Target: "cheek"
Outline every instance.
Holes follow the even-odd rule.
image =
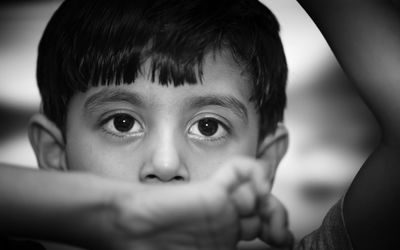
[[[191,173],[191,180],[200,180],[209,178],[212,174],[216,172],[222,165],[230,159],[239,155],[251,158],[256,158],[257,148],[257,144],[253,142],[253,137],[250,136],[245,139],[239,140],[239,142],[233,143],[226,147],[213,149],[202,151],[191,152],[187,155],[189,159],[187,161],[190,173]]]
[[[71,101],[71,105],[68,113],[66,155],[68,169],[74,171],[91,172],[103,176],[114,177],[119,179],[132,181],[135,182],[138,180],[139,164],[139,157],[126,146],[116,146],[104,141],[105,139],[95,130],[85,123],[80,112],[82,104],[76,98]]]
[[[134,166],[139,162],[137,157],[132,152],[128,153],[127,150],[120,147],[114,147],[108,146],[95,138],[91,138],[87,136],[82,136],[77,138],[72,138],[68,141],[66,150],[67,162],[69,169],[75,171],[81,171],[94,173],[102,176],[113,177],[123,180],[133,181],[134,182],[138,181],[138,172],[139,166]]]

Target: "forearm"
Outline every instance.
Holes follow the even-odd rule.
[[[55,172],[39,171],[8,166],[0,166],[0,230],[2,234],[62,242],[74,245],[86,246],[92,246],[97,243],[104,246],[107,237],[112,237],[115,216],[115,202],[117,193],[124,193],[125,185],[117,185],[115,182],[87,174],[61,173]]]
[[[400,118],[397,114],[400,109],[400,103],[398,96],[400,92],[400,43],[400,17],[396,11],[395,5],[399,6],[399,1],[385,0],[298,0],[298,1],[311,17],[319,28],[333,51],[342,67],[353,81],[365,101],[377,119],[382,129],[382,138],[386,144],[400,145],[400,132],[399,128]]]

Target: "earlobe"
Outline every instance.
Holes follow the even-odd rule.
[[[288,146],[289,141],[288,136],[288,132],[285,126],[281,123],[279,123],[275,132],[267,135],[261,140],[260,140],[257,153],[257,159],[267,162],[271,169],[267,172],[269,173],[269,177],[273,180],[277,168],[281,160],[286,153]]]
[[[48,118],[41,114],[35,114],[31,119],[28,128],[28,133],[30,142],[34,151],[40,168],[48,170],[59,170],[63,171],[67,169],[65,154],[65,145],[62,133],[58,127],[51,121]]]

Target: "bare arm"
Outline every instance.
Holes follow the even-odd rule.
[[[395,242],[397,236],[394,228],[398,228],[400,220],[399,210],[400,184],[400,85],[400,1],[385,0],[298,0],[317,25],[327,40],[342,67],[353,81],[359,92],[375,116],[380,126],[382,138],[380,143],[360,170],[347,193],[344,205],[344,214],[346,225],[355,249],[384,249]]]
[[[99,177],[85,174],[62,173],[42,171],[11,166],[3,164],[0,167],[0,235],[6,235],[55,241],[82,246],[91,246],[95,242],[105,245],[103,234],[110,230],[109,226],[112,219],[114,194],[118,192],[124,192],[128,189],[126,185],[117,185],[113,182]]]
[[[255,213],[268,194],[270,185],[263,175],[264,166],[250,159],[235,159],[221,167],[210,179],[200,182],[178,185],[138,185],[84,173],[39,171],[0,164],[0,235],[47,240],[94,249],[216,249],[235,249],[237,242],[241,239],[253,239],[258,237],[267,242],[283,246],[291,244],[291,235],[287,230],[285,209],[272,198],[264,204],[262,216]]]

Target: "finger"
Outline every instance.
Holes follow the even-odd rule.
[[[252,173],[254,170],[255,161],[242,157],[237,157],[227,162],[216,172],[212,178],[212,180],[223,186],[226,190],[231,191],[235,189],[244,182],[250,181],[254,178],[254,174]]]
[[[244,184],[237,188],[232,194],[232,200],[236,208],[239,215],[239,216],[244,217],[248,217],[253,215],[256,213],[256,209],[258,205],[257,202],[258,202],[257,195],[255,192],[253,185],[250,183],[244,183]]]
[[[271,162],[264,160],[257,159],[256,162],[260,165],[262,170],[262,174],[263,178],[271,182],[273,177],[275,176],[275,167]]]
[[[288,227],[288,215],[286,210],[282,203],[278,199],[271,194],[268,199],[263,204],[263,206],[260,210],[262,221],[262,225],[261,229],[260,238],[262,240],[268,244],[277,247],[292,247],[294,238]]]
[[[270,193],[271,187],[271,183],[269,179],[268,177],[267,179],[268,173],[272,167],[271,167],[270,163],[263,161],[256,161],[254,162],[254,166],[253,173],[252,171],[256,191],[260,200],[264,200],[266,196]]]
[[[277,234],[273,235],[272,235],[270,231],[271,229],[270,225],[262,225],[261,228],[261,233],[258,237],[263,241],[269,245],[275,248],[285,248],[292,249],[294,244],[294,237],[292,232],[288,229],[287,229],[283,231],[278,235]]]
[[[261,230],[262,225],[261,218],[257,215],[254,216],[245,218],[244,218],[240,220],[240,231],[239,236],[240,234],[240,240],[248,241],[256,239],[259,235]]]

